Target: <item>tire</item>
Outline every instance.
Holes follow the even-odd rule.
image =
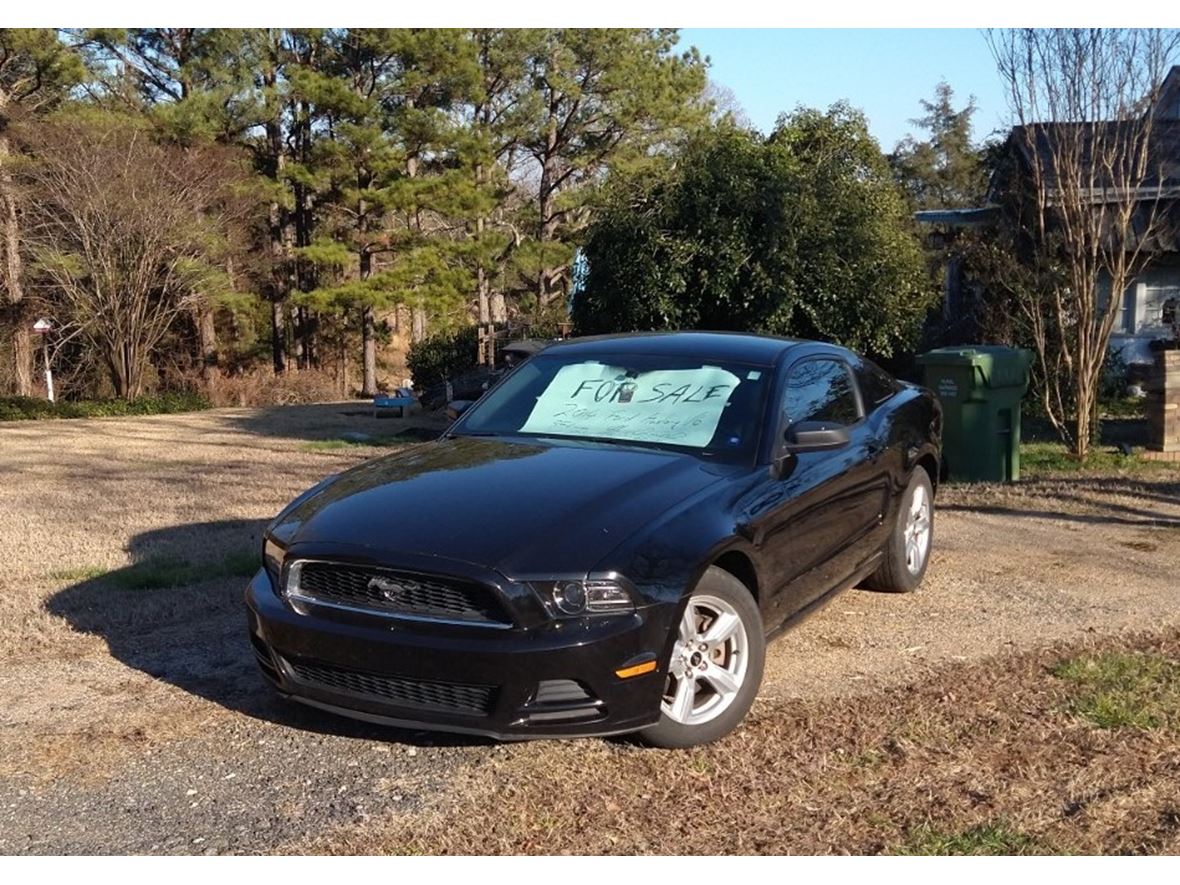
[[[674,628],[677,633],[666,669],[667,681],[659,722],[639,733],[643,741],[660,748],[686,748],[715,741],[734,730],[747,714],[761,684],[765,657],[765,640],[759,606],[748,588],[732,575],[719,568],[710,567],[686,600]],[[719,626],[722,633],[710,640],[709,629]],[[698,644],[710,646],[702,652]],[[686,639],[695,639],[691,646]]]
[[[923,467],[919,466],[914,469],[898,510],[896,521],[883,549],[884,558],[880,566],[865,582],[866,588],[887,592],[911,592],[921,584],[927,568],[933,543],[934,527],[933,486],[929,475]]]

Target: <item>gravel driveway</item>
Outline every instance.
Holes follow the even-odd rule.
[[[507,750],[487,742],[377,729],[303,710],[273,698],[256,672],[243,631],[241,588],[265,521],[296,493],[329,473],[381,451],[370,447],[323,448],[308,444],[354,432],[391,435],[421,420],[374,419],[354,403],[268,410],[223,410],[179,416],[23,423],[0,425],[0,545],[6,560],[0,581],[0,853],[252,852],[287,850],[386,814],[411,827],[416,813],[462,790],[470,769]],[[763,697],[783,699],[872,692],[888,684],[911,681],[951,660],[974,660],[1092,632],[1111,633],[1180,624],[1175,562],[1180,551],[1180,478],[1180,472],[1139,479],[1117,477],[1035,481],[1011,487],[948,487],[940,493],[934,558],[923,590],[903,597],[851,591],[770,647]]]

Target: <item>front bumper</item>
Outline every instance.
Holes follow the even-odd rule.
[[[550,622],[537,626],[497,630],[441,624],[415,624],[376,618],[351,619],[295,612],[272,591],[269,576],[260,570],[246,591],[251,640],[262,671],[281,694],[306,704],[346,716],[395,726],[485,735],[501,739],[603,735],[633,731],[657,722],[665,678],[662,666],[675,613],[672,605],[648,606],[631,615]],[[658,661],[655,671],[623,680],[614,671],[652,659]]]

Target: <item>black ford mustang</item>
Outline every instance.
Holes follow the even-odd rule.
[[[825,344],[737,334],[673,333],[575,340],[551,346],[509,374],[438,439],[332,476],[291,503],[265,532],[264,565],[247,589],[251,638],[264,673],[284,695],[323,709],[374,721],[510,738],[639,732],[656,746],[687,746],[719,738],[734,728],[748,711],[761,681],[766,640],[837,592],[860,582],[883,590],[909,591],[922,581],[931,545],[934,489],[939,470],[941,411],[931,392],[898,381],[845,349]]]

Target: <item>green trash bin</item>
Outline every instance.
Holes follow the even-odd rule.
[[[923,372],[924,384],[938,395],[944,410],[943,443],[943,461],[949,478],[964,481],[1012,482],[1020,478],[1019,458],[1021,401],[1027,389],[1032,353],[1024,349],[1000,346],[971,345],[936,349],[920,355],[917,361]]]

